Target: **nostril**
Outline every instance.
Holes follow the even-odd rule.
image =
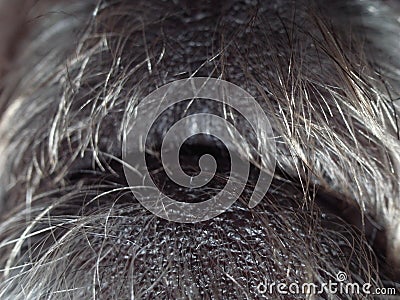
[[[251,158],[256,164],[259,159],[257,151],[256,133],[249,120],[243,116],[232,106],[211,99],[199,97],[174,103],[161,110],[149,127],[145,142],[145,159],[149,175],[156,186],[166,196],[180,202],[198,203],[211,199],[220,194],[229,199],[239,196],[249,178],[259,179],[256,175],[260,172],[252,164]]]
[[[217,164],[215,172],[219,174],[224,174],[229,175],[230,165],[230,155],[228,150],[224,144],[216,138],[210,135],[202,134],[197,134],[187,139],[180,149],[180,164],[183,166],[187,166],[186,169],[191,169],[190,176],[195,176],[199,175],[200,171],[202,158],[208,156],[208,155],[214,158]]]
[[[210,180],[199,187],[193,188],[180,185],[173,181],[167,173],[161,160],[160,149],[154,149],[146,154],[146,161],[150,175],[157,186],[164,194],[180,202],[198,203],[209,199],[215,196],[219,191],[223,189],[226,184],[229,177],[231,164],[230,159],[230,154],[227,148],[217,139],[211,135],[197,134],[187,139],[179,149],[179,166],[167,165],[172,173],[177,168],[181,168],[184,173],[194,179],[203,172],[209,173]],[[201,161],[211,157],[215,160],[216,166],[215,170],[205,168]]]

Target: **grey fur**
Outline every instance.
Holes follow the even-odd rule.
[[[34,9],[28,17],[34,21],[33,29],[11,71],[6,76],[0,102],[6,108],[0,124],[1,196],[2,220],[0,224],[0,299],[74,298],[135,299],[156,297],[167,298],[255,298],[255,284],[264,278],[272,280],[283,278],[295,282],[320,282],[333,277],[339,269],[347,272],[353,282],[369,282],[381,287],[385,279],[365,237],[366,218],[378,229],[384,229],[387,239],[385,258],[399,272],[400,233],[399,184],[400,152],[398,114],[395,101],[399,96],[400,14],[381,2],[367,1],[357,2],[339,1],[333,6],[322,9],[307,1],[280,1],[258,4],[251,1],[228,1],[212,9],[201,3],[154,1],[93,1],[60,3],[36,20]],[[265,204],[250,212],[239,203],[222,216],[203,225],[188,226],[160,221],[134,202],[129,202],[130,191],[120,178],[121,140],[134,107],[144,96],[162,84],[190,76],[206,76],[219,77],[243,87],[255,96],[269,116],[277,139],[278,165],[291,179],[278,175]],[[327,191],[351,207],[359,207],[363,217],[358,231],[348,228],[338,220],[334,221],[336,231],[324,228],[324,217],[315,206],[316,189]],[[80,170],[92,170],[74,182],[69,175]],[[280,202],[293,198],[300,205],[292,209]],[[350,8],[341,14],[340,5]],[[343,26],[345,19],[352,26]]]

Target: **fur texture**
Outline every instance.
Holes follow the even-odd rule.
[[[323,6],[307,1],[246,1],[234,0],[222,2],[88,0],[31,6],[25,20],[31,23],[29,37],[19,42],[20,51],[2,80],[0,138],[1,219],[0,226],[0,298],[9,299],[118,299],[169,298],[252,299],[260,297],[256,289],[258,282],[325,282],[341,271],[347,272],[349,282],[370,283],[375,287],[397,287],[400,262],[400,220],[399,183],[400,153],[398,109],[396,102],[400,96],[400,15],[393,4],[380,1],[337,1]],[[150,214],[135,201],[124,178],[121,162],[121,141],[136,104],[150,92],[163,84],[192,76],[208,76],[227,80],[244,88],[256,98],[270,119],[277,141],[277,169],[270,191],[261,204],[253,209],[244,206],[251,192],[251,179],[242,199],[221,216],[200,224],[186,225],[166,222]],[[173,117],[166,124],[161,124],[152,138],[158,143]],[[360,295],[324,295],[325,299],[361,298]],[[170,190],[178,198],[189,197],[178,190]],[[184,115],[187,108],[179,107],[174,116]],[[199,194],[208,195],[212,188],[203,188]],[[276,293],[267,297],[276,299],[283,296]],[[215,107],[202,108],[213,112]],[[215,189],[223,184],[217,180]],[[312,296],[298,295],[300,299]]]

